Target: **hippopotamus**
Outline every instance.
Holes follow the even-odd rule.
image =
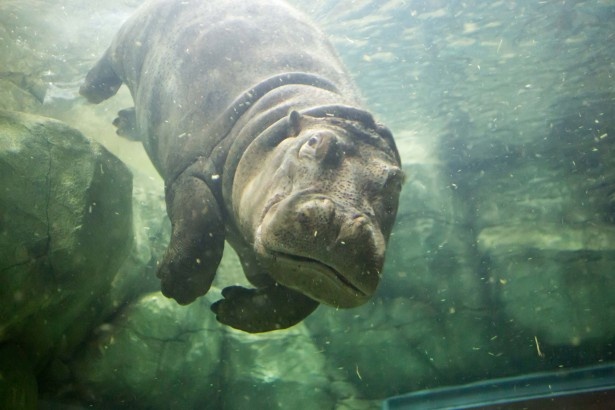
[[[120,111],[114,122],[118,134],[140,140],[165,183],[165,201],[172,228],[170,242],[157,271],[163,294],[185,306],[209,291],[227,241],[237,253],[246,277],[255,288],[230,286],[223,289],[222,298],[211,306],[219,322],[251,333],[291,327],[312,313],[320,303],[339,308],[350,308],[366,303],[375,292],[382,273],[386,247],[396,216],[403,175],[399,154],[390,131],[365,110],[352,80],[324,34],[307,17],[280,0],[159,0],[146,2],[123,24],[110,46],[87,75],[79,93],[94,104],[113,96],[124,83],[130,91],[135,106]]]

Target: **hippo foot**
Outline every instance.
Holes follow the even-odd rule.
[[[136,121],[136,116],[135,107],[123,109],[117,112],[118,117],[114,119],[113,124],[117,129],[116,131],[117,135],[128,139],[134,141],[138,141],[139,137],[137,132]]]
[[[251,333],[258,333],[287,328],[296,324],[301,321],[315,310],[319,303],[295,291],[280,285],[276,284],[268,287],[255,289],[248,289],[238,286],[225,287],[222,292],[223,299],[212,304],[211,308],[220,322],[237,329]]]

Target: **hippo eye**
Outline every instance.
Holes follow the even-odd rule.
[[[320,163],[327,166],[333,166],[337,165],[342,155],[342,151],[341,150],[335,134],[330,132],[319,132],[310,136],[300,149],[299,154],[300,157],[314,159]]]
[[[311,147],[315,147],[318,142],[318,138],[315,136],[313,136],[308,140],[307,145]]]

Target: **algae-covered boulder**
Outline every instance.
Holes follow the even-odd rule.
[[[157,292],[145,295],[122,311],[111,321],[100,326],[96,331],[97,337],[89,341],[87,345],[75,358],[71,367],[83,401],[106,408],[148,408],[152,409],[179,408],[219,409],[220,380],[217,374],[221,363],[223,331],[209,310],[210,299],[202,298],[188,306],[181,306]]]
[[[39,109],[44,98],[45,94],[45,86],[42,80],[28,76],[22,73],[6,72],[0,71],[0,110],[20,110],[27,111]]]
[[[278,409],[298,408],[305,409],[317,409],[332,408],[336,400],[331,389],[331,385],[326,373],[325,358],[310,338],[304,325],[300,325],[286,331],[252,335],[232,330],[228,331],[226,355],[224,359],[225,369],[224,407],[235,409],[253,409],[257,408]]]
[[[343,374],[364,399],[380,399],[418,389],[438,385],[450,384],[457,380],[470,380],[478,377],[497,364],[496,349],[489,339],[483,315],[470,311],[442,312],[434,301],[400,297],[390,300],[376,298],[367,305],[353,311],[322,311],[320,315],[307,321],[312,337],[329,364]]]
[[[132,220],[131,205],[132,177],[126,166],[101,146],[61,122],[42,117],[0,110],[0,342],[16,341],[27,354],[35,369],[40,369],[51,357],[69,353],[83,339],[97,317],[104,296],[117,270],[130,250],[132,238]]]
[[[171,225],[166,213],[164,194],[164,185],[161,180],[148,177],[134,170],[133,204],[132,208],[134,236],[131,252],[117,272],[111,284],[103,317],[110,315],[125,304],[134,300],[147,293],[158,291],[160,287],[160,282],[156,275],[158,261],[162,258],[168,245],[171,229]]]

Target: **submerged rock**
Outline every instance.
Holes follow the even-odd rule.
[[[4,73],[0,72],[0,109],[5,110],[11,110],[34,111],[40,109],[41,101],[36,95],[7,78],[5,77]]]
[[[217,374],[221,364],[223,331],[209,310],[209,302],[205,297],[188,306],[181,306],[157,292],[145,295],[121,312],[111,321],[100,326],[96,332],[98,336],[90,341],[76,357],[71,366],[75,379],[77,393],[80,399],[93,405],[117,408],[147,408],[154,409],[177,408],[192,408],[213,409],[220,408],[219,401],[221,393],[220,380]]]
[[[128,169],[104,148],[61,122],[42,117],[0,110],[0,342],[17,342],[28,356],[34,368],[39,370],[52,357],[69,354],[97,321],[104,296],[117,270],[130,251],[132,238],[132,218],[131,205],[132,177]]]
[[[134,237],[131,252],[117,272],[111,284],[104,313],[105,317],[114,313],[125,304],[137,299],[144,294],[160,290],[160,281],[156,276],[157,264],[164,254],[170,237],[171,225],[167,217],[164,196],[164,189],[162,181],[155,179],[151,179],[144,175],[135,172],[134,180],[132,209],[134,226]]]
[[[224,382],[223,408],[242,409],[264,408],[271,409],[286,409],[290,408],[313,409],[333,408],[336,399],[332,393],[331,384],[327,378],[325,358],[319,351],[302,324],[288,330],[252,335],[237,331],[229,330],[223,362],[226,376]]]
[[[358,311],[327,312],[307,322],[312,337],[331,367],[337,369],[354,387],[360,398],[375,400],[419,389],[449,384],[457,380],[470,380],[483,374],[496,364],[489,353],[494,351],[490,345],[483,315],[471,311],[441,312],[437,303],[401,297],[390,300],[376,300]]]

